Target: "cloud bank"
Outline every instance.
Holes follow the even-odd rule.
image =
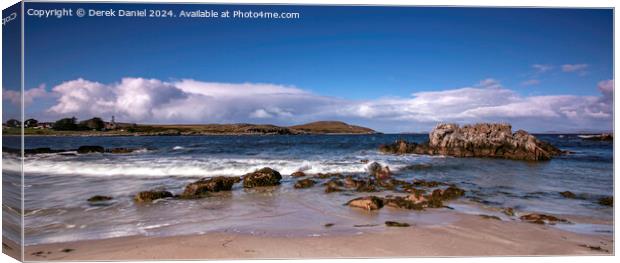
[[[384,97],[368,100],[352,100],[321,95],[292,86],[258,83],[228,83],[206,82],[189,79],[168,82],[156,79],[132,78],[123,78],[120,82],[107,84],[81,79],[68,81],[54,87],[48,93],[43,86],[26,91],[33,99],[52,99],[51,107],[45,109],[45,114],[58,117],[73,116],[84,118],[99,116],[107,119],[114,114],[117,120],[142,123],[230,123],[237,122],[270,123],[285,125],[320,120],[340,120],[365,125],[383,132],[426,131],[439,122],[454,122],[463,123],[489,121],[503,121],[512,123],[516,127],[536,131],[591,129],[612,129],[614,80],[601,81],[597,86],[600,96],[555,95],[541,96],[523,96],[512,90],[504,87],[495,79],[486,79],[473,86],[438,91],[416,92],[407,97]]]

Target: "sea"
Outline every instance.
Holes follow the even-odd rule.
[[[383,229],[385,220],[403,221],[416,225],[444,225],[456,221],[455,213],[496,215],[502,219],[518,221],[518,215],[535,212],[570,218],[572,223],[550,226],[585,234],[613,235],[613,208],[598,204],[598,198],[613,195],[613,142],[586,140],[578,134],[540,134],[535,136],[571,153],[546,161],[534,162],[479,158],[458,158],[442,156],[396,155],[379,153],[378,146],[402,139],[414,142],[424,142],[429,135],[409,134],[370,134],[366,135],[291,135],[187,136],[71,137],[24,137],[25,148],[49,147],[53,149],[73,149],[85,145],[98,145],[107,148],[135,148],[140,150],[126,154],[97,153],[77,154],[70,152],[26,156],[23,163],[24,181],[24,243],[28,245],[140,235],[149,236],[187,235],[220,232],[273,236],[307,236],[356,235]],[[365,195],[404,195],[396,192],[362,193],[350,192],[326,193],[320,183],[310,189],[294,189],[296,179],[289,175],[297,170],[308,174],[337,173],[363,176],[368,173],[366,160],[388,166],[396,179],[438,181],[454,184],[466,191],[464,198],[448,203],[446,208],[415,211],[386,208],[370,212],[350,208],[344,205],[348,200]],[[149,203],[135,203],[132,198],[137,192],[154,189],[164,189],[179,195],[187,184],[202,178],[216,176],[239,176],[267,166],[280,172],[283,177],[281,186],[251,189],[244,189],[241,184],[234,185],[233,191],[216,193],[206,198],[192,200],[164,199]],[[20,223],[13,212],[20,206],[17,192],[10,190],[20,183],[20,158],[3,152],[3,182],[5,191],[3,213],[6,222]],[[19,148],[20,137],[4,137],[4,146]],[[100,203],[89,203],[87,199],[95,195],[112,196],[112,200]],[[18,241],[19,231],[5,229],[5,237]],[[513,208],[518,214],[512,217],[500,212],[505,208]],[[559,192],[572,191],[578,198],[565,198]]]

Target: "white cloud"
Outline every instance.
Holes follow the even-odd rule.
[[[525,86],[537,85],[541,83],[540,82],[538,79],[528,79],[530,80],[523,81],[521,84]]]
[[[24,92],[24,106],[29,106],[35,99],[50,96],[46,89],[45,85],[41,84],[37,88],[33,88],[29,89]],[[7,90],[3,89],[3,98],[10,101],[13,105],[21,105],[21,92],[13,90]]]
[[[586,69],[590,66],[587,64],[565,64],[561,66],[563,72],[576,72],[582,74],[584,74]]]
[[[244,83],[240,84],[205,82],[190,79],[168,82],[155,79],[125,78],[118,83],[103,84],[82,79],[65,82],[51,89],[57,97],[56,103],[47,111],[57,117],[72,116],[83,118],[95,116],[106,117],[116,114],[117,120],[144,123],[209,123],[256,122],[280,124],[296,124],[309,121],[324,120],[339,120],[368,125],[380,131],[395,131],[395,127],[419,130],[427,129],[440,122],[508,121],[519,127],[540,130],[587,127],[599,127],[603,129],[611,127],[613,114],[613,80],[601,81],[598,86],[601,96],[550,95],[546,96],[525,96],[504,87],[495,79],[486,79],[473,86],[439,91],[416,92],[409,97],[385,97],[368,100],[352,100],[323,96],[296,87],[270,84]]]
[[[533,68],[535,69],[537,73],[544,73],[553,69],[554,67],[555,66],[544,64],[533,64],[532,67]]]

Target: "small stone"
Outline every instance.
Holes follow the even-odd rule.
[[[500,221],[502,220],[498,217],[493,215],[488,215],[483,214],[479,215],[479,216],[485,219],[501,220]]]
[[[385,221],[385,225],[391,227],[409,227],[410,225],[411,224],[399,222],[393,221]]]
[[[134,201],[139,202],[148,202],[153,201],[159,199],[173,197],[172,193],[165,191],[156,190],[152,190],[150,191],[146,191],[140,192],[134,197]]]
[[[108,196],[97,195],[93,196],[86,200],[89,202],[100,202],[112,200],[113,198],[109,196]]]
[[[560,196],[561,195],[566,198],[575,199],[577,196],[573,193],[569,191],[563,191],[565,192],[560,192]]]
[[[607,196],[609,197],[604,197],[599,199],[598,202],[601,205],[613,207],[613,196]]]
[[[383,201],[381,198],[374,196],[369,196],[365,197],[362,197],[351,200],[346,204],[351,207],[361,208],[369,211],[372,210],[377,210],[383,207]]]

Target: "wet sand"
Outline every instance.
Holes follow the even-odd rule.
[[[190,259],[315,258],[365,258],[388,257],[447,256],[496,256],[529,255],[613,255],[613,235],[593,235],[572,233],[548,226],[515,221],[503,221],[492,219],[485,219],[476,215],[455,214],[456,220],[451,223],[437,226],[429,225],[417,225],[409,220],[411,227],[388,227],[383,225],[371,226],[377,230],[357,235],[337,235],[313,237],[267,236],[215,232],[202,235],[159,237],[136,236],[87,241],[48,244],[27,246],[25,252],[26,260],[33,261],[64,260],[137,260]]]

